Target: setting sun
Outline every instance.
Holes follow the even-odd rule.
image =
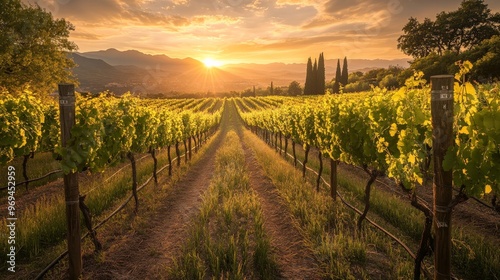
[[[223,65],[224,64],[220,61],[211,58],[207,58],[203,60],[204,65],[208,68],[217,67],[219,67]]]

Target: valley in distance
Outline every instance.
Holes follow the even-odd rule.
[[[77,65],[72,71],[79,81],[78,91],[96,93],[108,90],[119,95],[129,91],[143,96],[164,97],[222,96],[236,92],[240,92],[254,87],[266,89],[272,81],[275,87],[287,86],[293,81],[298,81],[303,88],[305,77],[307,57],[303,63],[286,64],[282,63],[258,64],[251,63],[235,64],[228,64],[221,67],[215,67],[207,68],[203,62],[192,58],[177,59],[162,55],[149,55],[136,50],[121,51],[114,49],[100,51],[77,53],[70,54]],[[366,72],[373,69],[397,66],[405,68],[409,66],[408,59],[383,60],[353,59],[349,59],[349,72]],[[326,80],[330,81],[334,76],[338,58],[330,59],[325,55]]]

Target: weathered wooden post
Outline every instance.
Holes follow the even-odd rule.
[[[337,195],[337,186],[338,184],[337,179],[338,181],[337,172],[338,160],[333,160],[335,159],[330,158],[330,168],[331,166],[330,173],[330,184],[331,190],[330,190],[333,201],[336,201]]]
[[[453,144],[453,131],[454,77],[450,75],[431,76],[431,108],[433,132],[433,148],[434,176],[433,188],[434,204],[434,227],[435,239],[434,262],[435,266],[434,279],[451,279],[450,273],[451,261],[451,209],[449,206],[452,199],[452,170],[445,171],[442,165],[446,152]]]
[[[82,265],[80,235],[80,227],[79,190],[77,173],[73,172],[64,175],[64,186],[66,206],[67,231],[67,236],[69,263],[69,275],[70,279],[78,279],[82,271]],[[71,129],[75,123],[75,92],[73,84],[61,84],[58,86],[59,92],[59,102],[60,114],[61,134],[62,146],[67,148],[71,135]]]

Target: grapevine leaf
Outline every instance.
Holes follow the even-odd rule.
[[[416,160],[415,156],[412,154],[411,153],[408,157],[408,162],[412,164],[413,164],[417,161]]]
[[[461,134],[465,134],[468,135],[469,133],[468,126],[464,126],[460,129],[459,133]]]
[[[484,190],[485,194],[487,194],[491,193],[492,189],[491,185],[486,185],[485,188],[485,192]]]
[[[456,149],[456,147],[451,147],[453,148],[449,148],[444,158],[442,165],[444,171],[448,171],[452,169],[455,161],[457,160]]]
[[[392,123],[389,131],[391,137],[394,137],[396,134],[398,130],[396,123]]]

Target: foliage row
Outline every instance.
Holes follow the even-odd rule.
[[[204,111],[173,109],[175,105],[170,100],[159,101],[153,104],[149,101],[145,101],[128,95],[118,98],[101,95],[97,97],[85,97],[78,95],[76,99],[76,123],[72,129],[72,136],[68,147],[61,147],[60,140],[59,109],[55,103],[43,103],[27,91],[17,97],[5,93],[0,100],[0,165],[4,165],[16,157],[39,151],[53,151],[62,157],[62,167],[65,172],[80,171],[88,168],[98,171],[115,162],[126,153],[144,153],[150,150],[176,144],[189,138],[205,132],[220,122],[221,110],[211,113]]]
[[[432,143],[432,135],[429,87],[421,80],[422,72],[406,82],[406,86],[396,91],[391,91],[376,89],[371,93],[342,95],[328,95],[312,99],[303,99],[301,104],[286,103],[277,108],[240,113],[246,124],[281,134],[297,143],[316,147],[333,159],[360,166],[364,166],[384,172],[409,189],[422,184],[428,174]],[[499,192],[500,172],[500,100],[499,85],[488,87],[480,87],[477,91],[469,82],[460,86],[457,81],[455,91],[455,117],[454,130],[455,146],[449,150],[443,163],[446,169],[453,168],[453,178],[455,186],[462,187],[468,195],[477,196],[492,190]]]

